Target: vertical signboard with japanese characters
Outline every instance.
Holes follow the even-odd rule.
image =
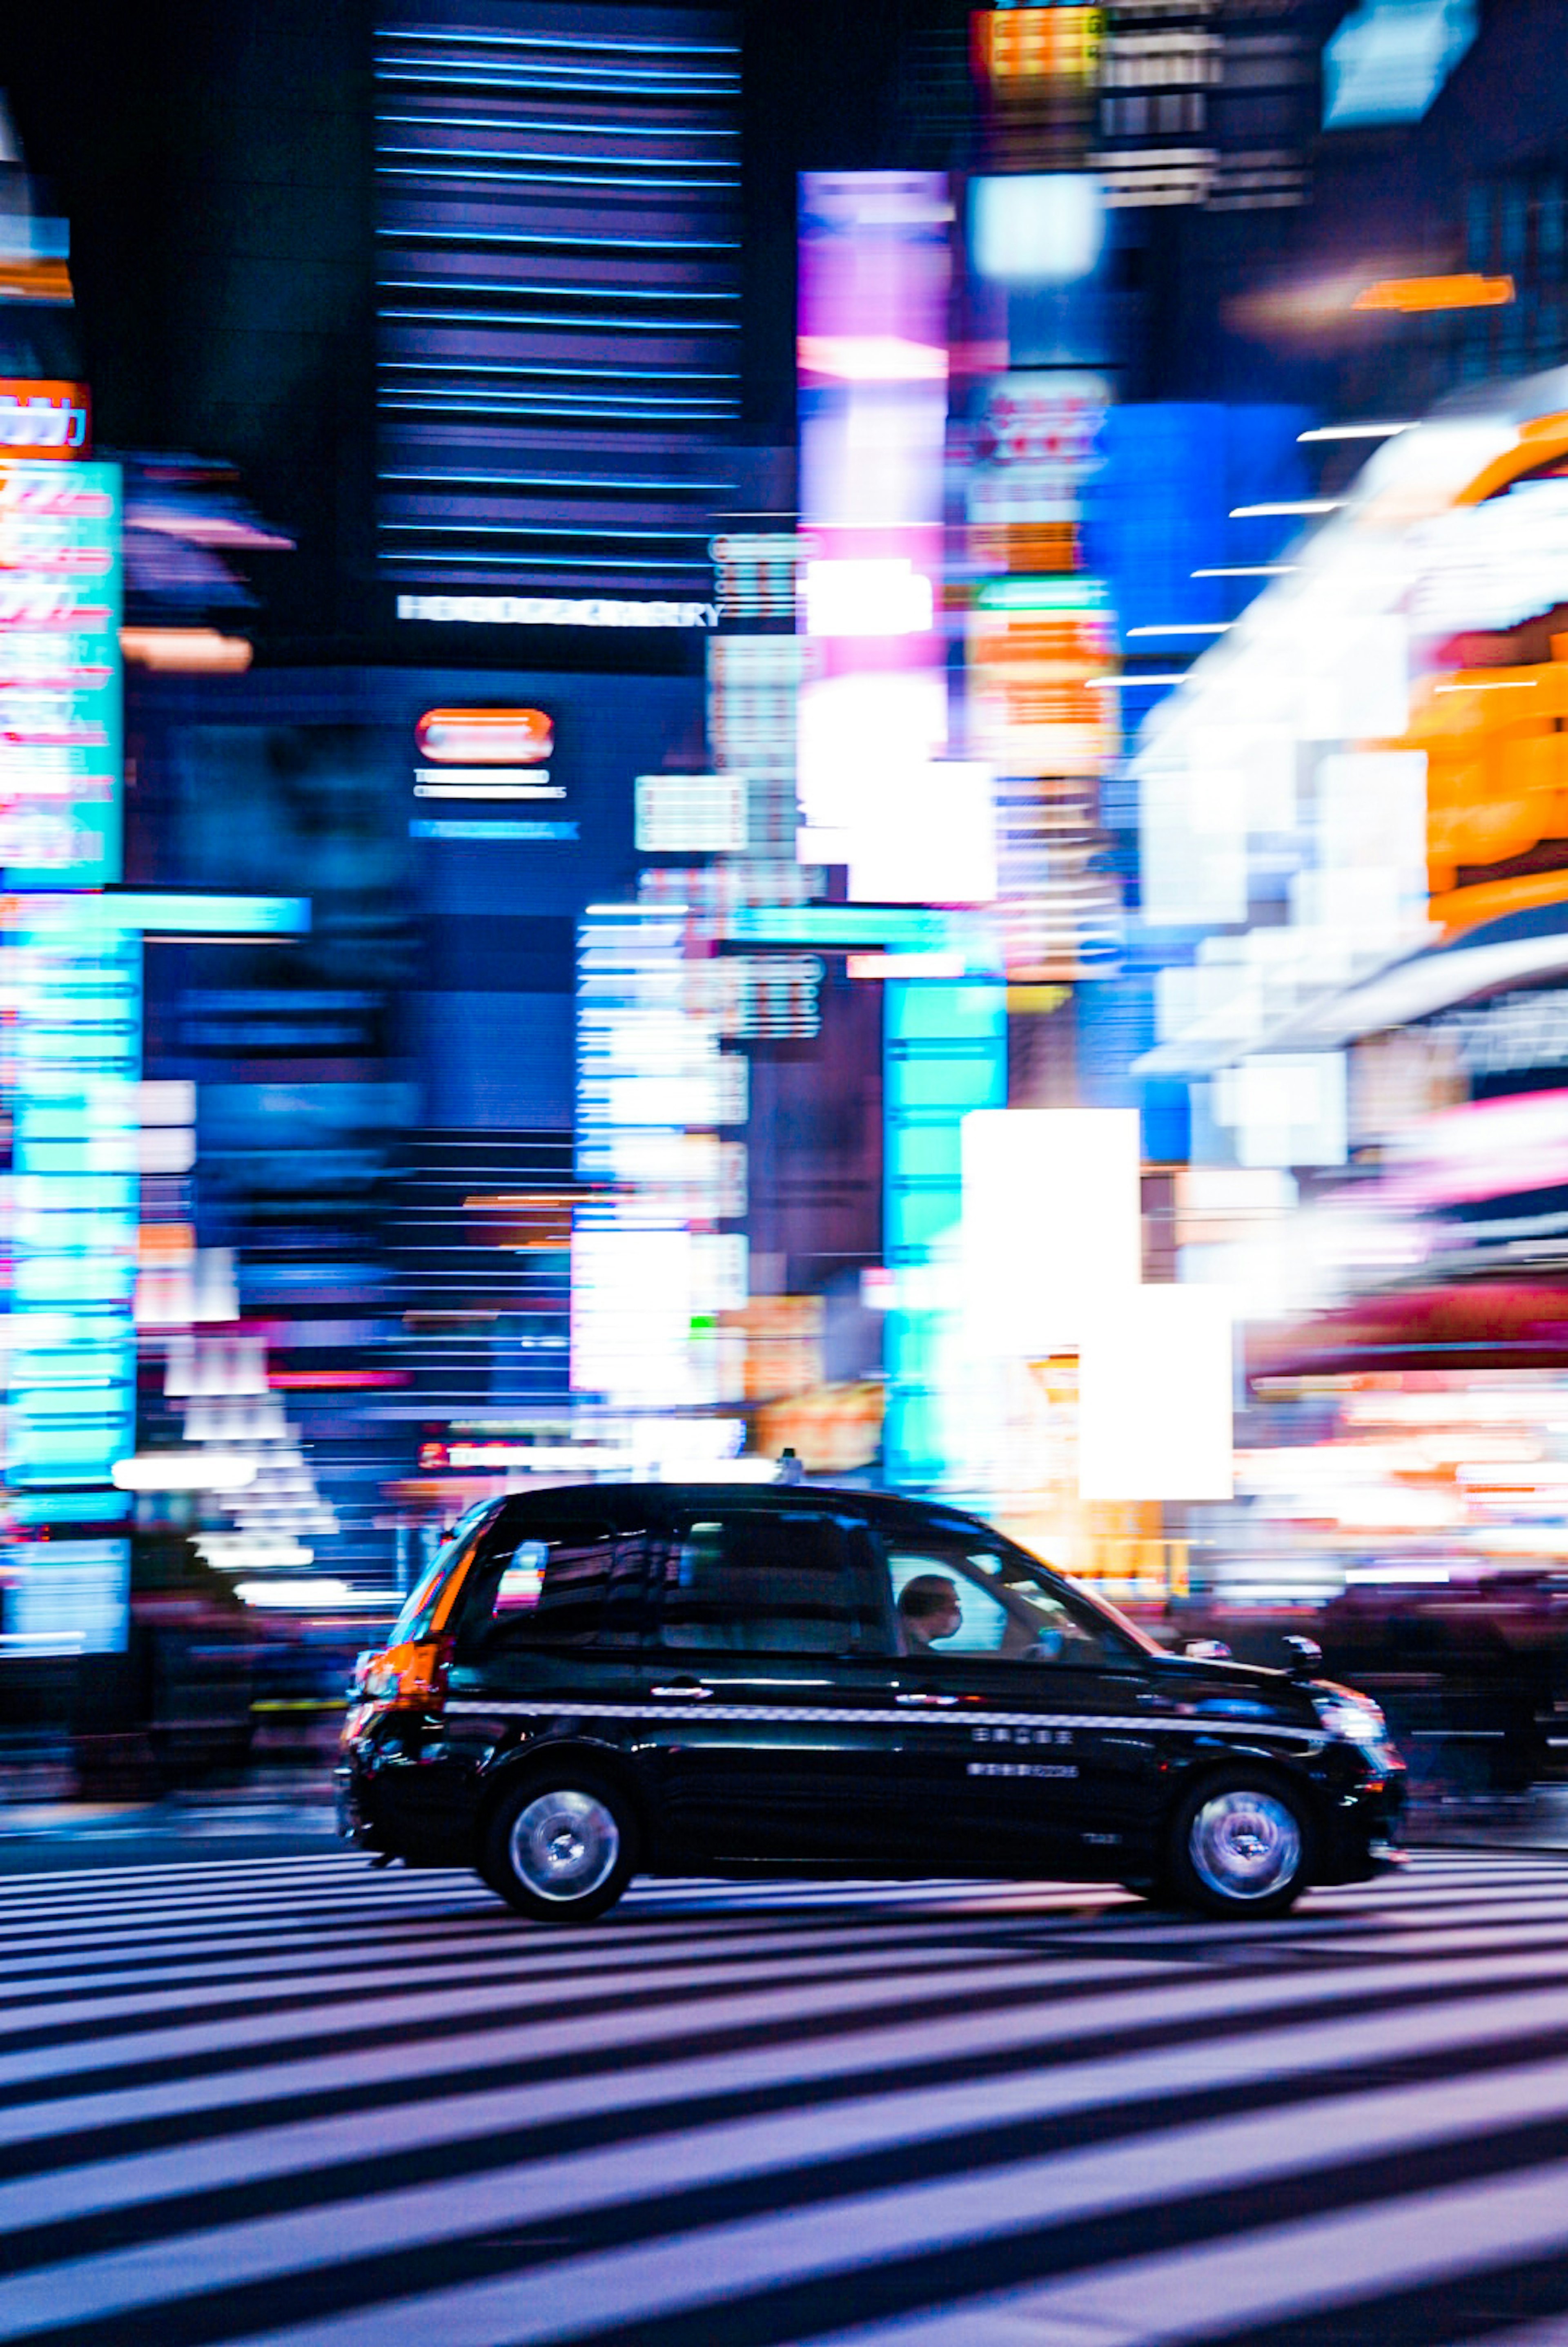
[[[25,459],[0,464],[0,860],[9,889],[95,889],[119,879],[121,868],[120,473],[116,465]]]

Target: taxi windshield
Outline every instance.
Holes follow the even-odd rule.
[[[1026,1603],[1041,1604],[1043,1598],[1052,1599],[1064,1584],[1082,1604],[1114,1625],[1116,1631],[1145,1653],[1159,1655],[1163,1651],[1148,1635],[1099,1593],[1057,1569],[1046,1566],[1012,1542],[998,1538],[985,1566],[1010,1594]]]
[[[473,1538],[499,1503],[494,1500],[478,1502],[460,1518],[448,1538],[404,1602],[388,1642],[394,1645],[418,1640],[427,1631],[441,1593],[452,1571],[466,1553]]]

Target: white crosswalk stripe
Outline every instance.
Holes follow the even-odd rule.
[[[1568,1856],[1431,1852],[1398,1881],[1310,1895],[1286,1922],[1237,1928],[1163,1914],[1110,1889],[1023,1885],[647,1884],[597,1927],[550,1931],[518,1923],[469,1875],[372,1872],[351,1853],[36,1873],[0,1881],[0,2343],[132,2347],[1449,2347],[1494,2335],[1568,2342]]]

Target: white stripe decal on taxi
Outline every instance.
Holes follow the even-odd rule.
[[[596,1703],[565,1698],[556,1703],[453,1698],[443,1706],[447,1716],[564,1718],[599,1717],[625,1720],[772,1722],[811,1724],[891,1725],[910,1728],[1007,1727],[1115,1729],[1135,1733],[1173,1732],[1284,1737],[1315,1746],[1327,1741],[1321,1730],[1276,1722],[1197,1715],[1177,1717],[1135,1714],[1092,1715],[953,1709],[936,1714],[880,1708],[769,1705]]]

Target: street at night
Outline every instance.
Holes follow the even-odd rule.
[[[61,2347],[111,2337],[118,2347],[403,2347],[612,2341],[644,2347],[1133,2347],[1137,2341],[1435,2347],[1496,2335],[1559,2340],[1568,2318],[1568,1857],[1432,1850],[1390,1883],[1309,1895],[1288,1922],[1256,1929],[1196,1923],[1107,1891],[1033,1885],[647,1885],[598,1928],[546,1934],[520,1923],[469,1877],[370,1870],[353,1855],[252,1859],[35,1871],[5,1881],[0,2089],[0,2338]]]
[[[0,7],[0,2347],[1568,2347],[1568,0],[93,0]]]

